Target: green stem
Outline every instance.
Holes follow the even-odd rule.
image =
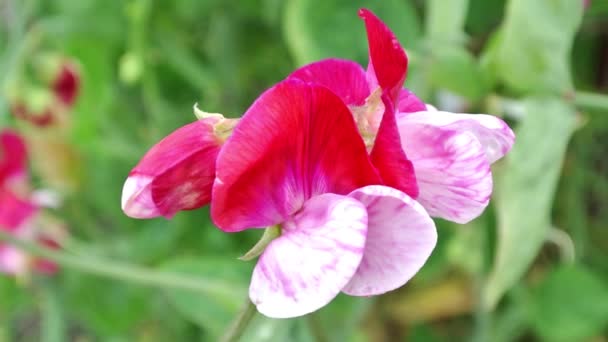
[[[244,307],[235,318],[220,341],[223,342],[234,342],[238,341],[245,331],[247,327],[257,312],[256,308],[252,302],[248,298]]]
[[[0,241],[6,241],[28,253],[50,260],[64,267],[96,275],[130,282],[148,286],[196,291],[212,295],[223,294],[231,295],[242,289],[236,287],[232,284],[228,283],[184,276],[171,273],[154,271],[140,266],[124,264],[112,261],[67,254],[67,253],[40,246],[37,244],[17,238],[1,230],[0,231]]]
[[[602,94],[585,92],[577,91],[574,97],[574,104],[585,109],[591,109],[608,111],[608,94]]]

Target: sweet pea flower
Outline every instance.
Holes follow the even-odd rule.
[[[36,217],[40,208],[34,201],[27,198],[27,174],[26,170],[27,154],[26,146],[23,140],[17,133],[10,130],[3,130],[0,134],[0,229],[22,239],[33,240],[47,245],[51,244],[55,248],[59,247],[54,239],[43,234],[36,226]],[[42,259],[32,258],[18,248],[0,242],[0,272],[16,275],[24,274],[32,267],[42,273],[54,273],[58,267],[53,263]]]
[[[254,269],[249,291],[250,299],[265,316],[280,318],[300,316],[320,309],[341,292],[356,296],[367,296],[381,294],[402,286],[419,270],[430,254],[436,242],[435,225],[422,206],[405,193],[383,185],[382,179],[373,164],[350,112],[340,98],[324,87],[295,80],[286,80],[262,94],[247,111],[219,153],[216,165],[216,176],[212,192],[211,216],[217,226],[226,232],[236,232],[251,228],[269,228],[275,237],[265,246]]]
[[[235,119],[226,119],[220,114],[200,112],[195,105],[195,113],[199,116],[199,120],[181,127],[163,139],[149,150],[131,172],[124,185],[122,195],[122,209],[129,216],[135,218],[151,218],[161,216],[169,218],[179,211],[196,209],[208,204],[211,199],[211,189],[215,176],[215,160],[222,145],[236,123]]]
[[[366,141],[368,148],[379,150],[383,160],[392,160],[392,164],[374,163],[387,184],[403,191],[419,201],[432,216],[439,217],[459,223],[466,223],[480,215],[488,204],[492,189],[492,178],[490,165],[508,152],[514,141],[514,133],[501,119],[489,115],[455,114],[436,110],[419,99],[411,91],[402,88],[407,72],[407,56],[391,30],[370,11],[363,9],[358,13],[365,21],[368,37],[370,61],[366,72],[357,63],[347,60],[327,59],[304,66],[292,73],[290,77],[325,86],[341,98],[349,107],[354,116],[361,134]],[[384,108],[386,100],[380,101],[382,93],[391,100],[396,109],[396,118],[386,115]],[[382,127],[386,120],[386,125],[388,134],[383,132]],[[397,130],[398,138],[393,136]],[[378,147],[379,142],[385,146]]]

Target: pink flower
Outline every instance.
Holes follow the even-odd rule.
[[[298,80],[287,80],[275,86],[260,96],[245,114],[218,155],[216,177],[213,187],[211,214],[216,225],[225,231],[234,232],[252,228],[276,227],[281,234],[269,243],[261,255],[253,273],[249,296],[261,313],[271,317],[295,317],[314,311],[325,305],[341,292],[358,296],[376,295],[398,288],[410,279],[426,261],[436,242],[435,225],[422,206],[405,193],[382,185],[382,181],[371,161],[351,114],[340,98],[324,87],[304,83]]]
[[[37,205],[17,193],[23,190],[23,184],[27,181],[26,168],[27,154],[25,144],[21,137],[15,132],[3,129],[0,133],[0,229],[10,233],[20,238],[38,241],[45,240],[47,244],[53,240],[45,236],[35,228],[34,222],[39,209]],[[56,265],[46,260],[32,258],[18,248],[0,242],[0,272],[12,274],[23,274],[33,267],[41,272],[52,273],[56,271]]]
[[[349,107],[371,154],[372,160],[386,184],[401,190],[418,200],[432,215],[461,223],[466,223],[481,214],[488,203],[492,190],[492,179],[490,165],[509,151],[514,141],[513,131],[501,120],[489,115],[456,114],[427,110],[427,106],[410,91],[402,88],[407,69],[407,56],[390,29],[369,11],[364,9],[359,14],[365,21],[369,43],[370,61],[366,72],[355,62],[345,60],[329,59],[307,65],[295,71],[290,77],[325,86],[341,98]],[[397,117],[392,115],[391,104],[396,107]]]
[[[215,176],[215,160],[228,131],[232,130],[235,120],[225,119],[220,114],[211,114],[197,121],[181,127],[166,137],[148,151],[138,164],[130,173],[123,187],[122,200],[122,209],[129,216],[135,218],[151,218],[161,216],[169,218],[179,211],[195,209],[208,204],[211,199],[211,189]]]

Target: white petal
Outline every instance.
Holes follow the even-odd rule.
[[[121,206],[126,215],[133,218],[153,218],[161,215],[153,200],[149,185],[153,179],[152,177],[136,174],[128,177],[124,184],[122,193]]]
[[[355,198],[366,206],[368,214],[368,233],[363,258],[354,276],[343,290],[347,295],[364,296],[381,294],[399,288],[415,275],[427,260],[435,246],[437,239],[435,224],[423,207],[406,194],[390,187],[380,186],[368,186],[352,192],[349,196]]]
[[[254,270],[250,287],[250,298],[260,312],[268,317],[281,318],[301,316],[319,309],[331,301],[349,281],[359,266],[364,250],[367,222],[367,214],[364,205],[349,197],[332,194],[323,194],[307,201],[302,209],[291,220],[282,224],[282,235],[270,243],[260,258]]]

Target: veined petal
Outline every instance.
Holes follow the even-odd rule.
[[[358,132],[352,115],[340,98],[325,87],[306,83],[292,78],[280,83],[260,96],[245,114],[218,155],[216,178],[213,189],[213,199],[211,207],[211,215],[217,226],[224,230],[233,232],[251,228],[263,228],[283,222],[300,209],[306,200],[316,195],[328,192],[339,194],[347,194],[358,187],[381,182],[369,159],[365,146]]]
[[[333,194],[325,194],[311,198],[305,204],[303,209],[282,225],[282,235],[269,244],[260,258],[253,272],[250,288],[250,298],[262,314],[275,318],[284,318],[300,316],[315,311],[330,302],[350,280],[359,265],[364,251],[367,222],[367,213],[364,205],[352,198]]]
[[[372,162],[378,171],[385,185],[395,188],[404,192],[413,197],[418,196],[418,186],[416,181],[416,177],[412,163],[407,157],[402,147],[400,134],[398,130],[395,116],[393,106],[386,93],[382,98],[384,104],[385,110],[370,156]]]
[[[214,117],[208,119],[200,120],[181,127],[166,137],[148,151],[138,164],[131,172],[124,185],[122,196],[122,209],[129,216],[136,218],[149,218],[161,216],[170,217],[180,210],[189,210],[198,208],[209,203],[211,196],[211,189],[215,174],[215,161],[221,146],[222,142],[214,133],[214,125],[218,119]]]
[[[289,77],[298,79],[308,83],[318,84],[326,87],[339,96],[346,105],[352,105],[359,106],[364,104],[366,99],[370,93],[370,89],[368,85],[365,72],[361,66],[355,62],[349,60],[335,59],[332,58],[323,60],[306,65],[293,72]]]
[[[414,93],[407,89],[401,89],[399,93],[397,111],[399,113],[410,113],[422,111],[426,111],[427,107],[423,101],[416,97]]]
[[[5,129],[0,132],[0,186],[3,186],[9,179],[23,177],[26,173],[27,151],[24,140],[15,132],[9,129]]]
[[[413,114],[402,117],[399,122],[399,129],[402,139],[403,147],[413,164],[416,172],[420,196],[416,199],[421,203],[431,216],[435,216],[460,223],[465,223],[475,218],[481,214],[487,205],[492,191],[492,177],[489,163],[484,149],[477,138],[472,133],[452,130],[446,127],[430,125],[408,120]]]
[[[504,121],[492,115],[478,114],[459,114],[432,110],[430,111],[408,114],[404,120],[459,132],[468,132],[474,135],[480,143],[484,150],[489,163],[493,163],[503,157],[511,148],[514,142],[515,137],[513,132]],[[398,119],[401,120],[401,115]]]
[[[0,187],[0,229],[8,231],[15,231],[29,218],[37,212],[38,208],[33,204],[18,197],[7,189]]]
[[[363,258],[354,276],[342,291],[350,295],[361,296],[378,295],[399,288],[415,275],[427,260],[435,246],[437,239],[435,224],[423,207],[409,196],[393,188],[382,186],[368,186],[352,192],[349,196],[357,200],[367,207],[368,219],[368,225],[367,236]]]
[[[359,11],[359,16],[364,20],[367,32],[370,60],[368,68],[368,80],[370,84],[370,89],[374,89],[376,83],[385,91],[389,93],[392,100],[396,100],[405,80],[407,71],[408,61],[406,54],[393,32],[373,13],[365,8]]]

